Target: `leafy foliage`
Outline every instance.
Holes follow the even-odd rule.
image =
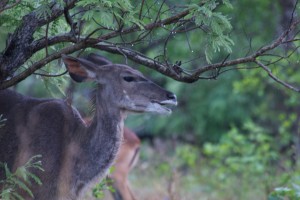
[[[106,191],[115,192],[115,189],[111,186],[113,182],[113,180],[109,178],[106,178],[104,179],[93,188],[93,196],[98,199],[101,199],[105,197],[105,196],[104,192]]]
[[[202,5],[198,5],[196,4],[190,5],[191,11],[191,15],[195,17],[195,23],[202,26],[207,32],[207,43],[205,47],[205,54],[207,62],[211,63],[213,55],[216,51],[220,52],[221,48],[224,48],[227,53],[232,53],[231,47],[234,43],[232,39],[228,36],[228,32],[232,29],[231,23],[229,21],[228,17],[222,13],[213,11],[218,7],[218,2],[213,0],[208,0]],[[226,6],[232,8],[232,6],[229,1],[222,1]]]
[[[277,187],[272,191],[268,197],[268,200],[286,200],[284,199],[292,200],[296,200],[300,198],[300,178],[299,173],[296,173],[295,175],[291,177],[288,184],[284,184],[289,186],[285,187]]]
[[[34,169],[37,170],[43,171],[42,164],[40,160],[39,162],[40,155],[36,155],[38,156],[34,156],[27,161],[24,165],[16,169],[14,173],[10,171],[6,163],[0,163],[0,167],[2,167],[6,177],[4,180],[0,180],[0,183],[2,190],[0,194],[1,199],[6,200],[22,200],[24,199],[19,193],[21,189],[23,191],[31,197],[33,197],[33,193],[31,191],[29,187],[32,183],[32,181],[37,184],[40,185],[42,184],[40,180],[36,175],[29,171]]]
[[[106,191],[115,192],[115,190],[112,185],[113,184],[113,180],[111,178],[107,177],[105,178],[93,188],[93,196],[98,199],[100,199],[104,198],[105,194],[103,193]],[[109,173],[112,173],[114,171],[114,167],[112,167],[109,169]]]
[[[118,23],[124,23],[124,25],[136,24],[141,28],[143,28],[143,22],[138,18],[137,11],[129,0],[121,0],[117,1],[101,0],[102,1],[94,0],[83,0],[79,1],[77,5],[82,7],[87,10],[81,18],[87,21],[95,20],[97,26],[103,26],[109,28],[117,28]]]
[[[221,138],[220,142],[216,144],[208,143],[204,144],[203,152],[207,158],[207,165],[214,170],[209,170],[211,174],[210,174],[216,182],[221,181],[225,184],[223,186],[219,185],[213,187],[218,187],[222,191],[228,190],[227,185],[237,184],[239,186],[231,191],[240,199],[245,199],[247,194],[242,190],[248,190],[252,187],[262,187],[262,191],[267,191],[267,196],[269,190],[278,184],[285,183],[289,178],[289,173],[278,173],[279,168],[274,166],[275,163],[281,162],[281,168],[290,169],[290,161],[284,162],[282,161],[286,159],[280,158],[275,140],[265,129],[250,121],[249,121],[244,124],[244,128],[240,130],[234,127],[226,134]],[[260,186],[256,185],[261,182]],[[275,196],[274,192],[274,198],[279,192]]]
[[[287,199],[292,200],[296,200],[300,198],[300,186],[295,184],[294,184],[292,188],[286,187],[281,187],[275,188],[274,192],[273,192],[269,195],[268,200],[283,200]]]
[[[176,159],[174,163],[176,167],[185,167],[192,168],[196,167],[199,157],[199,149],[196,147],[189,145],[181,145],[177,147],[175,151],[175,155]]]
[[[204,155],[211,157],[211,165],[218,165],[222,162],[222,166],[219,170],[219,176],[225,178],[229,174],[239,174],[248,171],[249,174],[264,174],[269,167],[272,163],[278,156],[273,146],[271,146],[272,142],[272,138],[268,135],[264,129],[251,122],[246,122],[244,129],[242,134],[235,126],[225,135],[221,139],[219,143],[215,145],[207,142],[204,146]]]

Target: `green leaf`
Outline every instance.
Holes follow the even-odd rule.
[[[22,196],[15,192],[13,192],[10,194],[16,198],[14,199],[20,200],[24,200],[24,198]]]
[[[88,10],[90,11],[86,11],[82,17],[83,20],[90,21],[92,18],[93,20],[93,18],[95,15],[95,11],[93,10]]]
[[[4,163],[5,176],[7,177],[11,177],[12,175],[12,174],[9,169],[6,163]]]
[[[28,181],[27,173],[26,166],[25,164],[24,166],[22,166],[18,168],[17,169],[15,173],[16,176],[21,178],[25,180],[26,181]]]
[[[232,52],[231,46],[235,45],[233,41],[228,35],[228,33],[232,28],[231,24],[227,16],[226,16],[220,12],[214,12],[218,5],[215,1],[208,1],[201,5],[193,4],[189,5],[190,13],[189,18],[194,18],[195,22],[198,26],[205,26],[205,29],[207,29],[207,39],[205,51],[204,51],[207,63],[211,63],[213,56],[213,52],[220,52],[222,48],[228,53]],[[230,5],[227,1],[224,3]]]
[[[230,0],[222,0],[222,3],[229,8],[233,9],[233,7],[231,3],[230,4]]]
[[[50,15],[51,17],[51,8],[48,6],[51,4],[46,3],[42,3],[42,4],[36,11],[36,15],[38,18],[42,18],[47,19]]]
[[[38,185],[42,185],[42,183],[39,177],[38,177],[32,173],[28,172],[27,171],[27,176],[34,180],[36,184],[37,182]]]
[[[29,194],[32,198],[33,196],[33,194],[27,185],[22,181],[16,178],[11,177],[13,178],[11,179],[15,182],[14,183],[18,185],[18,187],[22,189],[28,193],[26,194]]]
[[[16,192],[20,189],[24,190],[27,194],[33,197],[33,193],[31,191],[29,187],[31,184],[30,180],[34,180],[37,184],[41,184],[40,180],[37,176],[30,172],[29,171],[30,168],[37,169],[42,169],[41,167],[41,163],[38,159],[42,156],[38,155],[34,156],[27,161],[23,166],[17,168],[15,172],[14,173],[10,172],[10,171],[6,163],[0,163],[0,167],[3,167],[6,174],[6,179],[2,180],[0,180],[1,186],[3,189],[0,194],[0,197],[4,200],[15,199],[20,200],[18,199],[23,199],[21,195]]]

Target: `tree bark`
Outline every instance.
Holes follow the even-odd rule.
[[[59,7],[57,4],[54,3],[50,5],[51,11],[51,15],[46,18],[42,17],[38,17],[36,12],[33,12],[23,17],[21,24],[11,36],[5,50],[0,56],[0,82],[5,81],[8,77],[12,77],[14,72],[18,69],[18,67],[25,63],[33,54],[31,43],[34,41],[33,35],[38,28],[54,20],[63,14],[64,8]],[[75,0],[71,0],[67,5],[68,8],[74,7],[75,3]]]

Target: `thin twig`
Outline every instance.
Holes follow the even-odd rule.
[[[36,72],[32,74],[37,75],[45,77],[58,77],[66,74],[68,71],[67,70],[62,73],[58,74],[48,74],[38,73]]]
[[[141,6],[139,14],[139,20],[141,20],[142,12],[145,1],[146,0],[142,0]]]
[[[266,71],[268,74],[273,80],[287,88],[296,92],[300,92],[300,89],[295,87],[290,84],[287,83],[276,77],[268,67],[261,62],[257,60],[254,61],[254,62]]]
[[[49,23],[47,23],[46,26],[46,30],[45,35],[46,43],[45,50],[46,56],[44,57],[47,57],[49,55],[48,50],[48,35],[49,27]]]

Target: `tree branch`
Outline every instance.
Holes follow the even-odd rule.
[[[56,4],[52,2],[51,11],[51,15],[46,18],[40,17],[37,16],[36,12],[33,12],[23,17],[21,24],[12,35],[11,40],[8,44],[4,52],[0,56],[0,81],[5,79],[10,76],[12,76],[12,73],[27,60],[34,54],[31,51],[31,44],[34,40],[33,35],[38,28],[54,20],[63,14],[64,10]],[[67,3],[67,7],[70,8],[74,7],[76,0],[68,0]]]
[[[6,5],[8,4],[8,0],[2,0],[4,1],[0,3],[0,13],[6,10],[10,9],[14,7],[22,1],[20,0],[16,0],[16,2],[10,5]]]
[[[253,54],[249,56],[242,58],[240,58],[233,60],[221,63],[213,64],[202,67],[195,71],[191,77],[192,79],[196,80],[198,76],[207,71],[208,71],[224,67],[235,65],[239,64],[244,63],[254,62],[255,61],[257,57],[261,56],[265,53],[276,48],[277,47],[282,44],[290,32],[296,28],[296,27],[300,22],[300,20],[297,20],[292,23],[288,30],[287,30],[283,33],[273,42],[269,45],[263,47],[258,50]]]
[[[45,58],[35,63],[27,69],[21,73],[8,80],[4,81],[0,84],[0,90],[3,89],[10,87],[23,80],[32,74],[37,70],[41,68],[52,61],[61,57],[62,54],[69,54],[84,48],[85,48],[93,45],[90,45],[86,44],[82,41],[72,46],[67,46],[69,47],[64,48],[60,51],[52,54]]]
[[[161,73],[165,75],[173,78],[177,80],[181,80],[177,73],[163,64],[140,53],[131,49],[124,47],[119,47],[112,44],[102,43],[101,43],[94,46],[93,47],[97,49],[120,55],[124,55],[134,62],[144,65]]]
[[[268,74],[273,80],[287,88],[296,92],[300,92],[300,88],[297,88],[287,83],[276,77],[268,67],[261,62],[257,60],[254,61],[254,62],[266,71]]]

